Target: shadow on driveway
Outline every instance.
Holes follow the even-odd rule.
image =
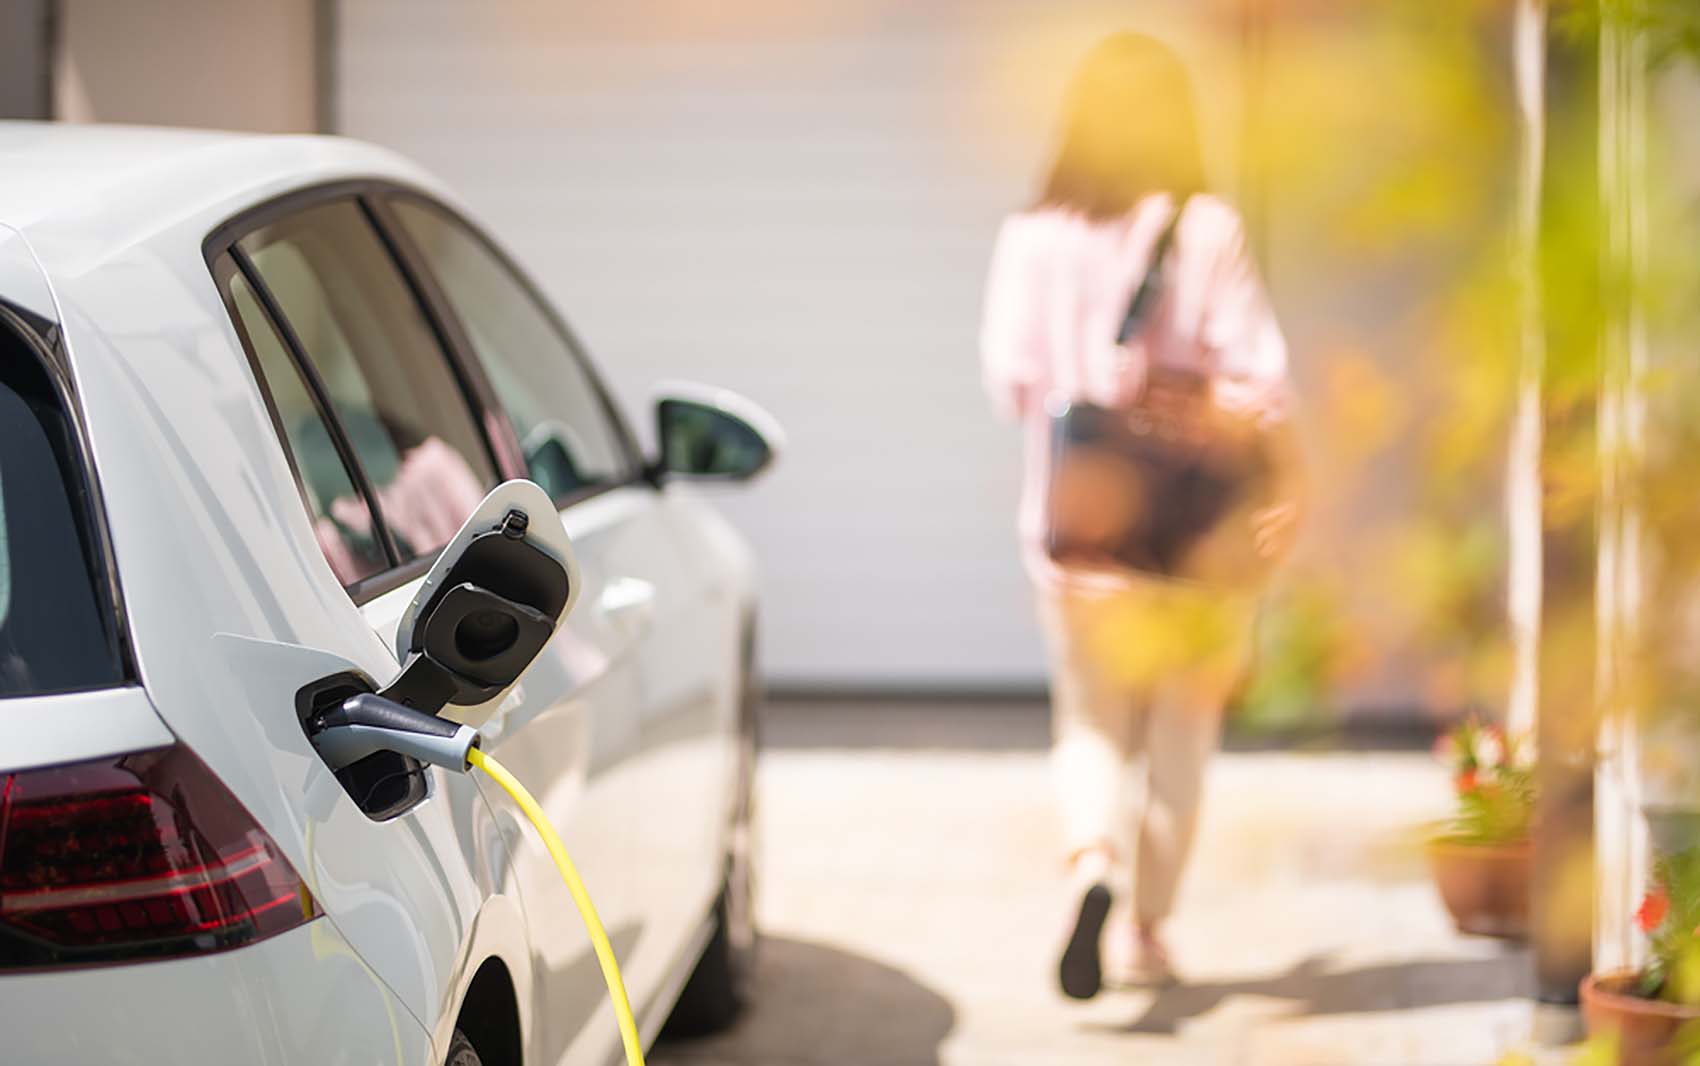
[[[785,1066],[800,1062],[890,1063],[920,1066],[939,1063],[939,1046],[955,1025],[955,1011],[945,998],[891,966],[826,945],[769,936],[761,941],[754,1004],[736,1026],[727,1033],[698,1040],[661,1040],[650,1060],[657,1066]]]
[[[1231,997],[1241,995],[1290,1000],[1295,1004],[1294,1016],[1333,1015],[1433,1007],[1525,997],[1533,994],[1527,949],[1513,949],[1489,958],[1401,961],[1349,969],[1329,969],[1324,956],[1311,957],[1279,976],[1241,981],[1175,985],[1160,991],[1142,1015],[1120,1030],[1148,1034],[1175,1034],[1181,1025],[1212,1010]]]

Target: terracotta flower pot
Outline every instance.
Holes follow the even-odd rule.
[[[1475,844],[1440,837],[1429,840],[1427,851],[1436,886],[1458,929],[1465,933],[1517,939],[1527,936],[1531,847],[1527,841],[1505,844]]]
[[[1617,1033],[1619,1066],[1676,1066],[1678,1059],[1671,1046],[1673,1038],[1684,1023],[1700,1021],[1700,1008],[1640,997],[1633,993],[1637,975],[1631,971],[1616,971],[1611,973],[1591,975],[1580,984],[1580,1002],[1585,1025],[1590,1036],[1611,1032]]]

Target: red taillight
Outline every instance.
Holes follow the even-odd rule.
[[[0,775],[0,969],[97,963],[183,955],[229,948],[271,936],[315,918],[321,912],[303,882],[274,843],[207,767],[185,748],[173,747],[83,763]]]

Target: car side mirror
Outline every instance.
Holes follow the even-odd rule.
[[[657,436],[661,453],[657,468],[661,474],[704,480],[747,481],[764,472],[776,459],[785,437],[776,420],[754,403],[729,390],[689,384],[671,384],[660,390],[655,405]]]
[[[514,479],[494,488],[443,550],[399,621],[395,646],[404,668],[395,681],[378,695],[432,714],[449,704],[477,705],[495,698],[516,682],[542,651],[572,607],[579,589],[579,574],[565,529],[550,497],[534,482]]]

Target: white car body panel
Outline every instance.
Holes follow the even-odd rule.
[[[60,695],[27,697],[0,701],[0,731],[7,739],[0,751],[0,773],[34,766],[88,760],[169,745],[174,738],[139,687],[129,686]]]
[[[428,800],[395,820],[375,823],[356,808],[308,743],[294,713],[296,690],[331,673],[354,670],[383,685],[399,671],[393,639],[418,580],[356,607],[321,555],[263,399],[202,253],[207,234],[237,213],[295,189],[352,178],[394,181],[455,204],[432,178],[390,152],[337,138],[267,137],[0,123],[0,223],[22,235],[52,288],[46,315],[60,320],[122,588],[127,634],[142,687],[76,696],[80,717],[58,716],[68,696],[1,702],[0,768],[26,768],[181,740],[209,765],[303,874],[326,914],[306,927],[220,956],[38,975],[0,975],[0,1028],[29,1061],[198,1061],[164,1043],[169,1016],[197,1002],[191,1027],[253,1028],[252,1043],[205,1044],[206,1061],[441,1062],[468,984],[485,959],[500,959],[513,982],[527,1062],[603,1063],[618,1040],[586,937],[542,847],[493,784],[432,769]],[[686,487],[637,485],[611,490],[561,512],[583,572],[583,600],[518,686],[490,706],[450,711],[486,731],[486,746],[535,791],[579,863],[619,953],[648,1037],[658,1029],[704,943],[731,791],[740,648],[754,595],[751,556],[734,531]],[[115,1016],[62,1006],[68,999],[129,1004]]]
[[[163,1063],[312,1063],[369,1066],[410,1066],[441,1061],[424,1030],[327,922],[319,921],[240,950],[210,956],[104,969],[81,970],[4,979],[0,1014],[7,1020],[5,1057],[8,1062],[76,1064],[80,1066],[158,1066]]]

